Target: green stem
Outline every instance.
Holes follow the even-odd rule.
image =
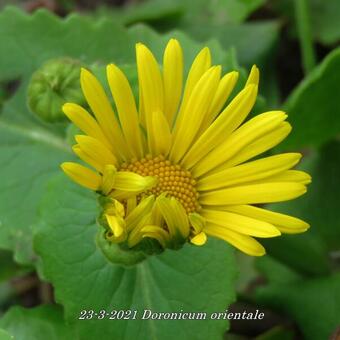
[[[316,58],[313,43],[309,13],[309,7],[308,0],[294,0],[295,6],[296,23],[300,42],[300,46],[302,55],[302,60],[304,71],[307,74],[315,67],[316,63]]]

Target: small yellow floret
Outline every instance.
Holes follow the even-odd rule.
[[[158,183],[153,187],[144,193],[143,194],[147,196],[153,194],[157,196],[163,193],[167,193],[168,195],[177,199],[184,207],[187,213],[189,213],[200,210],[200,206],[198,202],[198,193],[196,190],[196,182],[193,178],[190,172],[184,169],[179,165],[173,164],[162,155],[155,157],[148,155],[140,160],[136,160],[128,164],[122,164],[120,171],[128,171],[136,173],[142,176],[153,176],[158,179]]]

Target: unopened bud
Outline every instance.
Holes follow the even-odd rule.
[[[131,266],[141,262],[146,259],[146,255],[143,252],[130,249],[123,249],[121,245],[109,241],[106,236],[107,230],[104,228],[100,228],[97,234],[96,239],[96,243],[98,247],[102,252],[106,259],[114,264],[117,264],[123,266]]]
[[[85,105],[85,100],[80,87],[80,69],[82,65],[79,61],[68,58],[61,58],[59,59],[51,60],[46,63],[32,75],[27,94],[29,109],[43,120],[49,122],[55,122],[66,121],[67,119],[61,109],[64,103],[69,102],[75,103],[81,105]]]

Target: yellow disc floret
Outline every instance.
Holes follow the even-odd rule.
[[[136,173],[143,176],[152,176],[157,178],[159,183],[141,195],[153,195],[157,196],[163,193],[175,198],[182,204],[186,211],[188,213],[201,210],[198,201],[199,194],[196,189],[196,182],[189,171],[183,169],[179,164],[174,164],[162,155],[154,157],[147,155],[146,157],[139,160],[134,160],[129,163],[125,163],[121,165],[120,171],[128,171]]]

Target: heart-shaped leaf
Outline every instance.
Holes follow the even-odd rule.
[[[160,255],[150,257],[140,264],[127,268],[109,263],[96,246],[94,239],[98,228],[95,223],[97,208],[95,196],[72,183],[62,175],[52,179],[41,207],[41,223],[35,238],[35,247],[42,260],[42,268],[45,278],[53,283],[57,301],[63,304],[67,319],[74,322],[80,317],[83,310],[94,311],[92,318],[87,314],[87,320],[79,320],[78,325],[80,338],[85,339],[103,336],[116,339],[216,339],[222,336],[228,325],[227,320],[211,320],[210,315],[214,312],[223,312],[235,298],[233,284],[235,277],[235,266],[231,248],[222,242],[211,239],[206,246],[200,247],[188,245],[177,251],[166,251]],[[164,313],[176,313],[180,319],[180,313],[189,312],[196,313],[198,320],[181,319],[177,320],[142,319],[145,310]],[[109,320],[115,311],[124,310],[123,315],[127,320]],[[109,314],[102,320],[97,320],[101,310],[105,310]],[[136,310],[136,319],[131,319],[134,314]]]

